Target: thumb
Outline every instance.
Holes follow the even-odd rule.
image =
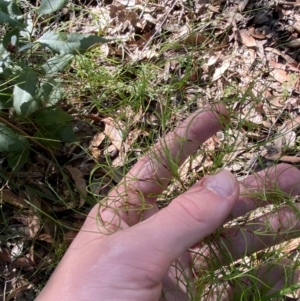
[[[140,245],[132,248],[141,251],[142,244],[145,248],[145,251],[150,262],[156,262],[157,266],[160,266],[162,275],[171,264],[188,249],[199,241],[213,232],[222,224],[231,211],[235,203],[239,196],[239,186],[237,181],[233,175],[227,171],[223,171],[218,174],[213,176],[206,176],[187,191],[172,201],[170,205],[148,219],[130,229],[129,232],[134,229],[135,233],[139,238],[139,242],[135,242]],[[142,257],[146,255],[143,251]],[[140,254],[136,254],[138,258]]]

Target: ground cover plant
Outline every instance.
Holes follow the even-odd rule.
[[[146,153],[154,142],[171,130],[191,113],[205,105],[212,106],[221,101],[227,106],[231,118],[223,130],[210,139],[179,168],[174,164],[174,179],[158,201],[160,207],[167,206],[172,199],[186,190],[205,174],[212,174],[224,168],[234,173],[240,180],[257,171],[284,162],[298,166],[300,159],[299,118],[300,3],[292,1],[210,0],[154,1],[125,0],[89,1],[14,1],[0,0],[0,149],[1,155],[0,284],[3,300],[32,300],[43,287],[82,224],[89,209],[107,195],[142,154]],[[226,267],[208,271],[196,280],[200,298],[226,281],[242,289],[236,300],[295,299],[299,297],[299,285],[287,286],[273,296],[265,296],[258,288],[259,280],[253,268],[285,257],[293,260],[295,270],[299,264],[299,233],[295,232],[285,243],[266,249],[237,261]],[[273,200],[271,205],[233,221],[230,226],[239,226],[258,215],[288,205],[295,210],[297,217],[297,197],[288,197],[275,187],[256,196],[261,201]],[[246,275],[253,277],[251,293],[243,280]],[[207,244],[218,236],[218,232],[207,239]]]

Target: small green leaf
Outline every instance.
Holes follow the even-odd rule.
[[[56,52],[62,54],[71,54],[71,53],[75,54],[79,52],[82,53],[95,44],[100,43],[104,43],[109,41],[105,39],[97,36],[91,35],[84,35],[77,33],[66,34],[61,32],[57,33],[53,31],[48,31],[41,36],[37,41],[38,42],[45,47],[47,47]]]
[[[25,148],[26,147],[28,147],[28,143],[27,139],[19,135],[5,125],[1,123],[0,124],[0,152],[7,152],[12,151],[19,152]]]
[[[8,164],[14,171],[18,171],[26,162],[28,158],[29,154],[29,144],[27,139],[19,135],[5,125],[0,122],[0,152],[7,154],[8,158]]]
[[[55,108],[45,108],[36,114],[35,119],[35,123],[37,124],[48,128],[54,126],[56,129],[58,125],[63,125],[68,123],[72,120],[72,116],[58,107],[53,107]]]
[[[0,11],[1,11],[7,14],[14,19],[20,19],[22,18],[22,14],[15,0],[0,0]]]
[[[43,127],[39,127],[37,131],[34,136],[37,138],[39,142],[49,148],[59,148],[61,144],[61,143],[58,138],[53,135],[53,133],[49,132],[49,130]]]
[[[38,109],[40,105],[40,102],[34,98],[36,92],[38,80],[38,76],[33,70],[29,70],[19,76],[17,80],[18,81],[14,87],[13,96],[13,106],[17,114],[27,116],[29,115]]]
[[[8,165],[15,171],[13,172],[18,172],[27,161],[29,156],[30,151],[28,147],[26,148],[25,148],[20,152],[9,152],[8,157]]]
[[[4,47],[9,51],[10,50],[10,46],[14,46],[18,47],[19,41],[19,30],[12,30],[8,32],[7,32],[3,38],[2,42]]]
[[[0,110],[7,109],[7,108],[11,108],[13,106],[13,102],[12,97],[13,92],[11,88],[5,88],[7,89],[0,90]]]
[[[42,67],[45,73],[48,74],[54,74],[64,70],[70,63],[72,60],[74,56],[71,54],[66,54],[62,55],[56,55],[48,60],[45,64],[42,65]]]
[[[57,79],[55,80],[51,79],[44,82],[39,89],[37,97],[42,101],[44,106],[51,107],[53,106],[62,98],[63,92],[60,81]]]
[[[51,14],[52,13],[60,9],[65,6],[68,2],[68,0],[42,0],[38,11],[39,15]]]
[[[21,23],[12,18],[7,14],[1,11],[0,12],[0,24],[3,24],[8,23],[11,27],[22,28],[20,29],[24,28],[24,24]]]
[[[61,141],[68,143],[74,142],[76,137],[75,138],[75,134],[72,128],[72,125],[70,124],[68,124],[63,127],[58,130],[60,131],[57,131],[57,134]]]

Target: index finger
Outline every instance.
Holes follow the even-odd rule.
[[[228,113],[224,105],[218,104],[209,108],[205,108],[192,114],[173,131],[168,134],[156,143],[149,153],[142,157],[123,179],[116,189],[109,194],[108,207],[118,209],[118,213],[123,221],[131,225],[135,224],[145,217],[144,214],[146,212],[147,217],[154,214],[157,210],[155,203],[157,196],[165,189],[173,175],[181,164],[204,142],[222,128],[225,122],[228,121]],[[145,212],[144,208],[153,208]]]

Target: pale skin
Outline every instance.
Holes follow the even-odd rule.
[[[267,188],[277,187],[289,195],[300,194],[300,171],[290,165],[282,164],[251,176],[239,183],[232,174],[226,171],[204,177],[184,193],[173,200],[169,206],[161,210],[156,207],[156,196],[164,190],[172,177],[173,166],[182,164],[202,143],[221,129],[228,115],[224,106],[220,104],[209,109],[202,110],[193,114],[171,133],[157,143],[150,152],[138,161],[121,182],[109,195],[104,206],[96,205],[89,214],[82,228],[69,248],[45,287],[37,298],[38,301],[59,300],[102,300],[154,301],[159,300],[193,300],[196,293],[193,283],[196,275],[202,270],[211,268],[210,251],[204,245],[198,247],[201,240],[211,234],[228,220],[246,213],[260,206],[267,205],[249,196],[245,196],[244,192],[263,191]],[[295,213],[287,207],[282,209],[280,214],[266,215],[259,219],[260,227],[267,224],[266,229],[270,235],[264,243],[254,232],[255,225],[251,224],[238,229],[225,229],[219,239],[223,239],[232,253],[232,260],[237,260],[246,254],[256,252],[290,237],[299,235],[300,224],[295,218]],[[266,288],[262,285],[261,290],[265,290],[265,294],[270,294],[298,280],[298,271],[292,271],[290,279],[283,281],[283,267],[291,266],[291,261],[283,260],[271,268],[264,266],[257,270],[257,275],[270,286]],[[225,284],[225,290],[221,292],[222,300],[231,300],[239,289]],[[208,294],[203,300],[217,300],[217,291]],[[222,258],[222,254],[217,254],[221,263],[228,264],[228,259]]]

